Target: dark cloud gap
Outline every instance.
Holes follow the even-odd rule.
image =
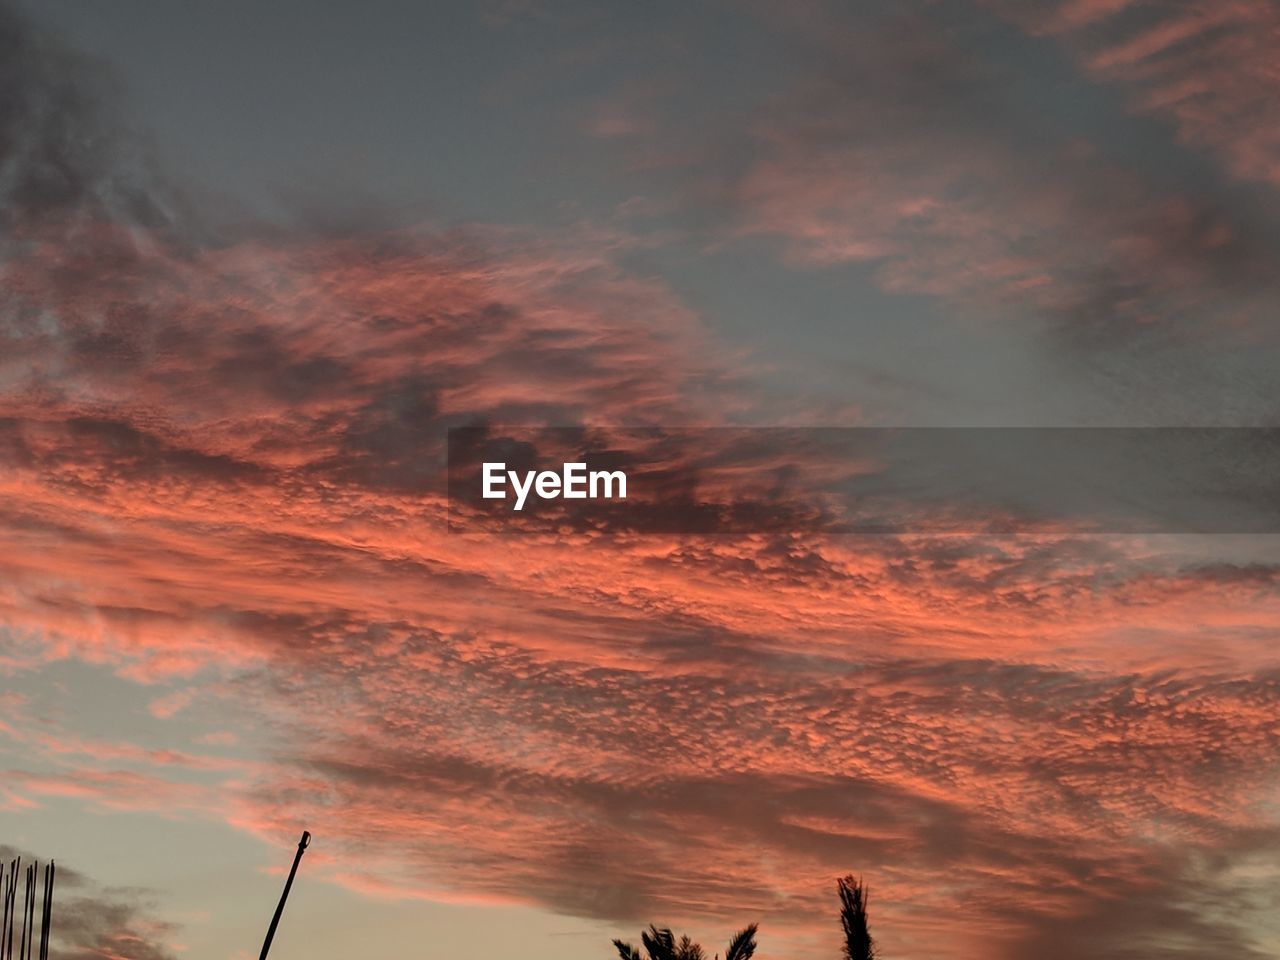
[[[0,5],[0,129],[0,234],[11,244],[16,237],[42,234],[55,225],[71,234],[95,220],[164,230],[173,226],[181,203],[177,194],[161,178],[144,145],[121,131],[120,118],[111,114],[112,76],[103,66],[68,48],[56,37],[31,25],[24,10],[7,1]]]

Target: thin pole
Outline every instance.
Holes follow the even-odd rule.
[[[30,904],[29,910],[30,918],[30,924],[28,928],[27,947],[27,960],[35,960],[32,949],[35,924],[36,886],[38,871],[37,863],[33,862],[31,866],[31,882],[29,898]]]
[[[293,862],[280,899],[267,932],[260,955],[259,960],[266,960],[268,953],[279,922],[300,861],[311,840],[310,832],[303,830]]]
[[[9,871],[5,873],[2,862],[0,865],[0,877],[3,881],[3,914],[0,923],[0,960],[8,960],[9,951],[6,946],[10,924],[11,907],[11,890],[16,868],[16,860],[11,862]]]
[[[49,939],[51,930],[51,917],[55,876],[55,864],[52,860],[46,865],[44,879],[44,892],[42,908],[42,920],[40,942],[39,960],[48,960]]]
[[[31,926],[31,919],[34,909],[34,864],[28,864],[25,871],[25,877],[22,924],[19,936],[20,943],[19,952],[20,960],[30,960]]]
[[[11,866],[8,894],[8,911],[6,960],[11,960],[13,953],[13,945],[14,927],[16,920],[18,880],[18,870],[21,865],[21,858],[16,858]]]
[[[10,868],[7,875],[4,871],[2,862],[0,865],[0,876],[3,880],[3,916],[0,922],[0,960],[8,960],[9,950],[6,944],[11,939],[9,934],[12,909],[11,895],[18,862],[15,860],[10,863]]]

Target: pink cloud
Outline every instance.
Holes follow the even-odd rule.
[[[1117,84],[1129,92],[1134,109],[1170,119],[1183,142],[1217,155],[1233,177],[1280,186],[1280,107],[1280,83],[1273,66],[1280,52],[1280,14],[1265,0],[1182,4],[1165,7],[1143,7],[1144,18],[1121,20],[1118,15],[1136,7],[1131,2],[1067,2],[1049,10],[1007,5],[1017,18],[1036,30],[1044,30],[1062,37],[1091,79]]]

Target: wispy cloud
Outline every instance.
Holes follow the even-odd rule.
[[[1130,93],[1132,108],[1170,120],[1184,143],[1214,153],[1233,176],[1280,187],[1280,112],[1280,80],[1273,66],[1280,52],[1280,14],[1266,0],[1153,6],[1118,0],[1076,1],[1052,5],[1008,4],[1004,7],[1031,30],[1062,38],[1091,78],[1120,85]]]
[[[1036,119],[1037,102],[1015,70],[956,42],[953,31],[920,14],[850,24],[828,12],[818,27],[803,23],[816,62],[812,73],[764,109],[754,128],[756,159],[735,187],[741,233],[779,236],[793,261],[817,265],[865,262],[888,292],[933,295],[964,311],[1010,316],[1024,323],[1048,320],[1096,352],[1135,337],[1162,340],[1209,328],[1263,322],[1273,290],[1267,265],[1275,253],[1249,214],[1202,193],[1182,192],[1148,181],[1144,170],[1125,164],[1085,131],[1047,128]]]

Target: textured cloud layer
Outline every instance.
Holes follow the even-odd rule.
[[[718,424],[759,406],[736,371],[669,289],[618,265],[628,238],[585,228],[541,235],[499,229],[216,238],[159,203],[159,185],[122,205],[136,167],[114,144],[82,162],[50,160],[99,116],[59,93],[57,59],[6,17],[0,28],[33,107],[4,121],[1,163],[23,198],[5,227],[0,323],[0,607],[9,676],[36,675],[58,660],[86,661],[153,692],[156,723],[204,709],[225,721],[183,751],[25,723],[20,703],[7,703],[0,730],[15,749],[0,799],[14,814],[61,797],[91,810],[221,819],[273,839],[307,822],[326,842],[313,856],[328,877],[366,895],[535,903],[554,911],[613,920],[747,922],[834,950],[830,878],[851,870],[870,878],[883,947],[895,957],[1106,957],[1261,956],[1266,888],[1276,857],[1275,758],[1280,742],[1280,665],[1273,646],[1280,606],[1277,566],[1180,560],[1158,544],[1063,535],[1019,538],[504,537],[444,532],[444,429],[470,423]],[[988,143],[951,154],[960,171],[924,164],[907,131],[887,145],[853,145],[848,127],[797,133],[783,122],[765,138],[776,147],[743,181],[756,229],[787,232],[803,257],[883,257],[885,283],[998,301],[1021,289],[1047,310],[1069,312],[1089,296],[1077,275],[1131,266],[1081,260],[1091,241],[1077,214],[1133,239],[1124,256],[1151,266],[1134,302],[1202,295],[1253,276],[1254,261],[1231,225],[1172,200],[1131,215],[1111,212],[1109,185],[1039,198],[1030,183],[968,207],[938,199],[993,171]],[[840,216],[827,222],[806,202],[836,183]],[[56,192],[28,171],[69,173]],[[893,126],[872,106],[866,124]]]

